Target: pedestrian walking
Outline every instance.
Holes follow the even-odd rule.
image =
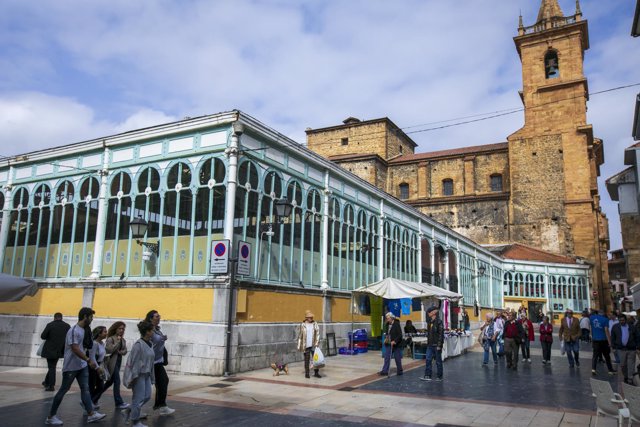
[[[551,351],[553,340],[553,327],[549,321],[549,316],[543,316],[543,320],[539,327],[540,340],[542,349],[543,364],[550,364]]]
[[[160,325],[161,316],[157,310],[151,310],[146,315],[145,320],[153,325],[154,329],[151,338],[155,355],[154,366],[155,387],[156,389],[155,402],[153,409],[158,411],[159,415],[169,415],[174,413],[175,409],[169,407],[166,402],[167,395],[168,391],[169,379],[165,369],[165,363],[168,363],[168,354],[165,348],[165,344],[168,338],[161,330]]]
[[[618,323],[614,325],[611,334],[611,341],[613,349],[618,351],[620,358],[620,370],[624,376],[624,382],[633,385],[633,378],[635,370],[636,347],[635,335],[633,330],[627,323],[626,315],[620,314],[618,318]]]
[[[65,339],[67,333],[70,327],[68,323],[64,322],[62,313],[54,313],[54,320],[48,323],[41,334],[41,339],[45,340],[42,349],[41,357],[46,358],[48,370],[44,380],[42,384],[46,391],[55,391],[56,377],[56,368],[59,359],[64,357]]]
[[[141,338],[135,342],[128,357],[123,376],[123,383],[126,388],[132,389],[132,403],[130,407],[124,409],[122,413],[125,417],[125,421],[131,420],[133,427],[148,427],[140,421],[147,416],[141,413],[141,409],[151,398],[152,386],[155,382],[155,363],[156,354],[153,348],[152,338],[155,332],[155,328],[153,324],[145,320],[138,323],[138,328]]]
[[[525,332],[520,323],[515,320],[515,313],[510,311],[508,314],[508,319],[504,327],[504,342],[507,364],[507,368],[510,369],[517,370],[519,347],[525,338]]]
[[[490,349],[493,357],[494,366],[498,364],[498,358],[496,348],[498,333],[495,322],[491,313],[487,313],[485,316],[485,321],[480,329],[481,343],[484,351],[483,358],[483,366],[487,366],[489,361],[489,351]]]
[[[297,335],[298,339],[297,346],[298,350],[304,354],[305,378],[310,378],[310,365],[315,351],[319,344],[319,325],[315,322],[313,313],[308,309],[305,313],[305,319],[298,327]],[[314,377],[320,378],[319,369],[314,369]]]
[[[104,341],[107,336],[107,328],[104,326],[98,326],[92,330],[93,345],[88,355],[97,367],[89,370],[89,389],[94,409],[99,409],[98,401],[103,391],[104,385],[104,366],[102,366],[106,354]]]
[[[611,333],[612,330],[614,325],[618,323],[618,317],[615,311],[613,311],[609,314],[608,319],[609,319],[608,323],[609,331]],[[620,364],[620,358],[618,353],[616,349],[611,348],[612,352],[614,357],[614,363],[619,364]],[[611,347],[611,343],[610,342],[610,347]]]
[[[607,317],[596,310],[593,310],[590,319],[592,346],[592,374],[597,376],[597,364],[600,359],[604,359],[610,376],[615,374],[614,368],[613,370],[610,354],[610,347],[609,343],[611,338],[608,326],[609,323]]]
[[[436,370],[436,381],[443,381],[443,372],[442,351],[444,344],[444,326],[442,320],[438,317],[439,309],[437,306],[432,306],[426,310],[428,316],[427,323],[427,347],[425,359],[426,359],[425,374],[421,379],[429,382],[432,378],[432,365],[435,358]]]
[[[102,419],[107,415],[94,411],[89,390],[88,378],[89,376],[88,370],[90,366],[93,370],[97,367],[94,361],[87,356],[84,343],[85,328],[91,324],[95,311],[88,307],[84,307],[79,311],[77,324],[70,328],[66,335],[65,342],[64,358],[62,372],[62,383],[52,402],[49,414],[45,421],[46,425],[63,425],[63,421],[57,416],[57,411],[65,395],[70,388],[74,380],[76,380],[80,388],[82,404],[88,415],[87,422],[92,423]]]
[[[582,336],[581,335],[581,340],[585,342],[591,342],[590,335],[591,330],[589,314],[587,310],[586,309],[582,312],[582,316],[580,320],[580,325]]]
[[[125,403],[121,396],[120,389],[121,382],[120,371],[122,364],[122,357],[127,354],[127,345],[124,336],[126,328],[125,322],[117,321],[108,328],[105,344],[106,355],[104,364],[108,371],[110,378],[104,385],[102,392],[106,391],[109,387],[113,386],[113,391],[114,401],[116,409],[125,409],[129,407],[129,404]],[[100,395],[96,398],[99,399]]]
[[[565,311],[565,316],[561,321],[559,332],[559,337],[562,342],[564,342],[564,348],[567,355],[568,363],[571,368],[580,366],[579,357],[579,340],[581,333],[579,321],[573,317],[573,312],[570,308]]]
[[[533,324],[527,317],[526,313],[521,313],[519,321],[524,331],[525,335],[520,347],[521,347],[523,362],[531,363],[530,352],[530,342],[534,341],[535,337],[534,333]]]
[[[403,375],[402,360],[402,342],[403,336],[399,321],[393,313],[389,312],[385,315],[386,327],[386,333],[384,343],[385,349],[383,366],[379,374],[385,376],[389,374],[391,356],[395,360],[397,375]]]
[[[494,320],[496,329],[498,333],[497,340],[498,356],[500,357],[504,356],[504,327],[506,320],[502,311],[498,311]]]

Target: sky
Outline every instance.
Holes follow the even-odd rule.
[[[101,0],[83,1],[61,0],[0,0],[0,156],[10,156],[202,115],[239,109],[300,143],[305,143],[305,129],[337,125],[350,115],[363,120],[388,117],[415,139],[419,152],[501,142],[523,125],[522,111],[466,124],[461,123],[522,108],[518,92],[522,87],[521,65],[512,38],[517,35],[518,17],[521,12],[525,26],[534,25],[541,0],[265,0],[261,1],[235,0]],[[611,201],[604,185],[605,179],[624,169],[623,150],[632,144],[631,131],[635,96],[640,86],[596,94],[600,91],[640,83],[640,40],[630,36],[635,0],[581,0],[582,17],[589,22],[590,48],[585,55],[585,73],[589,81],[588,123],[593,124],[595,136],[604,140],[605,160],[599,180],[603,208],[610,222],[611,250],[622,248],[617,203]],[[565,15],[574,15],[575,0],[558,0]]]

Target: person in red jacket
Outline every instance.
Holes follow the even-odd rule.
[[[519,322],[522,326],[524,330],[526,337],[523,341],[521,345],[522,354],[523,362],[531,363],[530,354],[530,342],[534,341],[534,330],[532,322],[528,319],[526,313],[521,313],[520,316]]]
[[[542,348],[543,364],[550,364],[551,348],[553,341],[553,326],[549,322],[549,316],[544,316],[539,328],[540,340]]]

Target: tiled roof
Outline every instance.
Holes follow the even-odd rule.
[[[573,264],[577,263],[575,259],[555,254],[528,246],[518,243],[504,245],[484,246],[489,250],[500,255],[504,258],[516,260],[546,262],[550,263]]]
[[[498,143],[483,145],[458,148],[454,149],[412,154],[399,157],[389,161],[390,164],[397,163],[401,163],[433,158],[464,155],[467,154],[474,154],[505,150],[509,147],[507,142],[502,143]]]

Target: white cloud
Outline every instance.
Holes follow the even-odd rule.
[[[304,129],[334,125],[350,115],[365,119],[387,116],[402,127],[522,106],[517,91],[521,89],[521,65],[511,37],[517,34],[518,15],[521,9],[525,25],[534,24],[540,1],[457,0],[342,1],[302,2],[295,0],[252,1],[248,0],[132,2],[128,0],[65,1],[47,0],[36,2],[5,0],[0,21],[0,141],[20,140],[20,145],[3,146],[4,154],[54,146],[164,122],[177,118],[240,109],[281,132],[304,143]],[[591,49],[586,53],[585,66],[591,92],[636,81],[640,55],[628,54],[638,49],[638,41],[629,37],[631,10],[622,3],[582,0],[582,9],[590,27]],[[595,135],[605,140],[605,159],[601,181],[622,169],[622,149],[628,144],[633,90],[593,96],[589,104],[589,122],[593,124]],[[442,130],[412,134],[421,151],[500,142],[523,125],[522,113]],[[612,224],[612,247],[620,246],[616,233],[616,208],[601,187],[603,203]],[[566,15],[574,13],[574,0],[559,0]]]

